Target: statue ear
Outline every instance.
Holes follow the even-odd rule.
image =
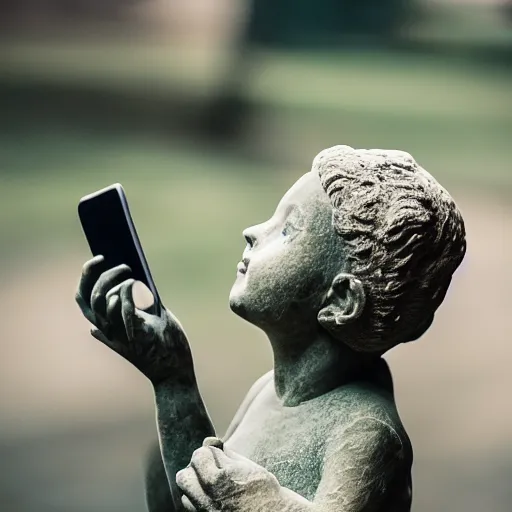
[[[341,327],[350,323],[357,319],[362,313],[364,308],[366,296],[362,282],[353,275],[345,273],[340,273],[334,278],[327,295],[324,307],[319,312],[317,318],[321,326],[327,330],[333,332],[337,331]]]

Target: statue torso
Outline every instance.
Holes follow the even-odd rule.
[[[342,387],[294,407],[284,407],[278,402],[272,379],[256,397],[247,410],[243,418],[236,429],[226,442],[226,446],[243,455],[264,467],[274,474],[282,485],[296,492],[309,500],[313,500],[322,475],[326,441],[345,424],[353,420],[354,414],[375,417],[393,426],[410,450],[410,444],[396,411],[392,395],[367,384],[357,383]],[[405,476],[397,484],[397,499],[387,504],[385,510],[405,512],[410,510],[410,474]]]

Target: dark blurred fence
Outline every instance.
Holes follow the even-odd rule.
[[[250,8],[250,20],[247,26],[246,38],[247,42],[269,47],[294,48],[315,47],[356,41],[360,44],[377,41],[381,42],[389,40],[396,36],[405,23],[410,22],[415,10],[415,2],[408,0],[302,0],[289,1],[260,0],[252,0]]]

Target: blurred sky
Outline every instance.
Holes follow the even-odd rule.
[[[79,197],[117,181],[126,189],[137,228],[164,303],[178,315],[190,337],[202,392],[219,432],[223,432],[251,383],[271,367],[271,352],[263,334],[230,313],[227,298],[244,245],[241,230],[269,217],[283,193],[309,168],[317,151],[334,144],[402,149],[408,151],[451,192],[465,215],[469,251],[429,332],[416,343],[394,349],[386,356],[394,374],[398,407],[415,449],[413,511],[483,512],[509,510],[512,472],[512,414],[508,410],[510,384],[510,255],[512,123],[511,94],[512,20],[500,1],[390,2],[385,31],[365,24],[379,4],[357,2],[351,34],[300,17],[311,6],[305,1],[293,11],[278,1],[265,29],[249,18],[250,4],[233,0],[66,2],[4,1],[0,7],[0,99],[0,347],[0,508],[9,512],[143,511],[142,455],[156,435],[151,389],[138,373],[91,338],[73,299],[82,264],[90,257],[75,213]],[[258,20],[266,20],[265,2],[258,2]],[[329,13],[328,1],[317,6]],[[340,27],[347,21],[340,9]]]

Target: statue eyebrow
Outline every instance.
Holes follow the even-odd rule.
[[[301,207],[295,203],[293,203],[287,207],[285,212],[284,219],[285,221],[290,223],[298,229],[303,229],[303,212]]]

